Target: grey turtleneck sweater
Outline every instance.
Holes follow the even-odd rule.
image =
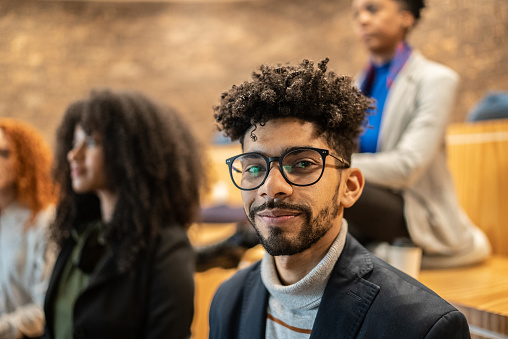
[[[324,258],[304,278],[292,285],[282,285],[279,279],[273,256],[266,254],[263,258],[261,264],[261,278],[270,295],[267,310],[266,338],[289,339],[301,339],[310,337],[313,325],[325,288],[334,266],[340,255],[344,247],[347,231],[347,223],[344,218],[342,221],[342,228]]]

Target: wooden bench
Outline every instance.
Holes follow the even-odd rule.
[[[419,280],[461,310],[467,317],[473,338],[508,338],[508,120],[452,124],[447,131],[447,146],[449,166],[454,179],[460,203],[473,222],[486,233],[491,243],[494,255],[485,262],[479,265],[468,267],[438,270],[423,270],[420,274]]]
[[[508,338],[508,257],[496,255],[490,258],[482,264],[469,267],[437,270],[421,270],[419,280],[437,293],[443,298],[451,303],[465,314],[470,326],[471,334],[479,338]]]

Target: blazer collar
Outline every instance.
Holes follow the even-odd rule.
[[[57,293],[58,288],[60,279],[66,263],[71,254],[73,248],[75,244],[74,240],[70,239],[64,243],[58,256],[56,261],[49,281],[44,303],[44,308],[46,319],[46,326],[52,334],[53,328],[54,321],[53,317],[54,313],[54,304]]]
[[[250,271],[244,286],[244,292],[239,327],[239,333],[242,339],[261,339],[265,338],[267,311],[267,306],[269,294],[261,279],[260,268],[260,264],[258,261],[256,269]]]
[[[54,302],[57,295],[60,279],[66,265],[71,256],[73,250],[76,243],[71,237],[64,244],[54,266],[53,272],[50,279],[45,300],[45,309],[52,310]],[[89,285],[83,290],[82,294],[94,287],[103,283],[121,274],[116,264],[112,250],[108,250],[105,255],[106,256],[100,264],[101,266],[91,275]],[[51,310],[50,315],[54,314]]]
[[[391,144],[388,140],[390,136],[398,135],[396,132],[394,135],[393,131],[403,127],[398,126],[403,120],[401,117],[401,112],[410,111],[415,104],[414,99],[418,90],[417,85],[418,73],[421,72],[421,63],[424,58],[417,50],[413,50],[411,55],[395,79],[388,93],[383,111],[378,141],[378,151],[382,151],[389,147],[387,144]]]
[[[335,266],[324,293],[316,318],[311,335],[311,339],[318,338],[330,338],[334,337],[349,338],[355,337],[372,303],[379,291],[380,287],[362,278],[367,274],[372,271],[373,267],[371,254],[352,237],[353,236],[347,235],[346,244],[340,257]]]
[[[348,234],[343,251],[333,270],[322,298],[310,338],[354,338],[358,331],[372,303],[379,291],[380,287],[362,278],[373,270],[372,255],[352,237]],[[268,292],[261,280],[259,262],[258,267],[250,271],[245,283],[239,327],[239,333],[242,339],[260,339],[265,337],[267,312]]]

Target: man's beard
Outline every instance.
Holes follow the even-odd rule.
[[[259,240],[262,245],[269,254],[273,256],[292,255],[305,251],[324,236],[333,225],[333,221],[339,213],[338,195],[339,189],[337,188],[333,197],[331,204],[319,211],[316,216],[312,216],[312,211],[309,206],[282,202],[277,202],[273,199],[259,206],[251,208],[249,214],[249,221],[255,229]],[[284,231],[278,227],[267,225],[269,234],[266,238],[262,236],[258,227],[255,221],[255,217],[257,213],[268,208],[270,209],[277,208],[287,210],[298,211],[303,215],[305,220],[299,233],[296,237],[288,237],[284,235]]]

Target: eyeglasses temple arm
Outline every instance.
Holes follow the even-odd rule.
[[[350,163],[342,158],[334,155],[332,154],[328,154],[331,156],[347,166],[348,169],[350,167]]]

